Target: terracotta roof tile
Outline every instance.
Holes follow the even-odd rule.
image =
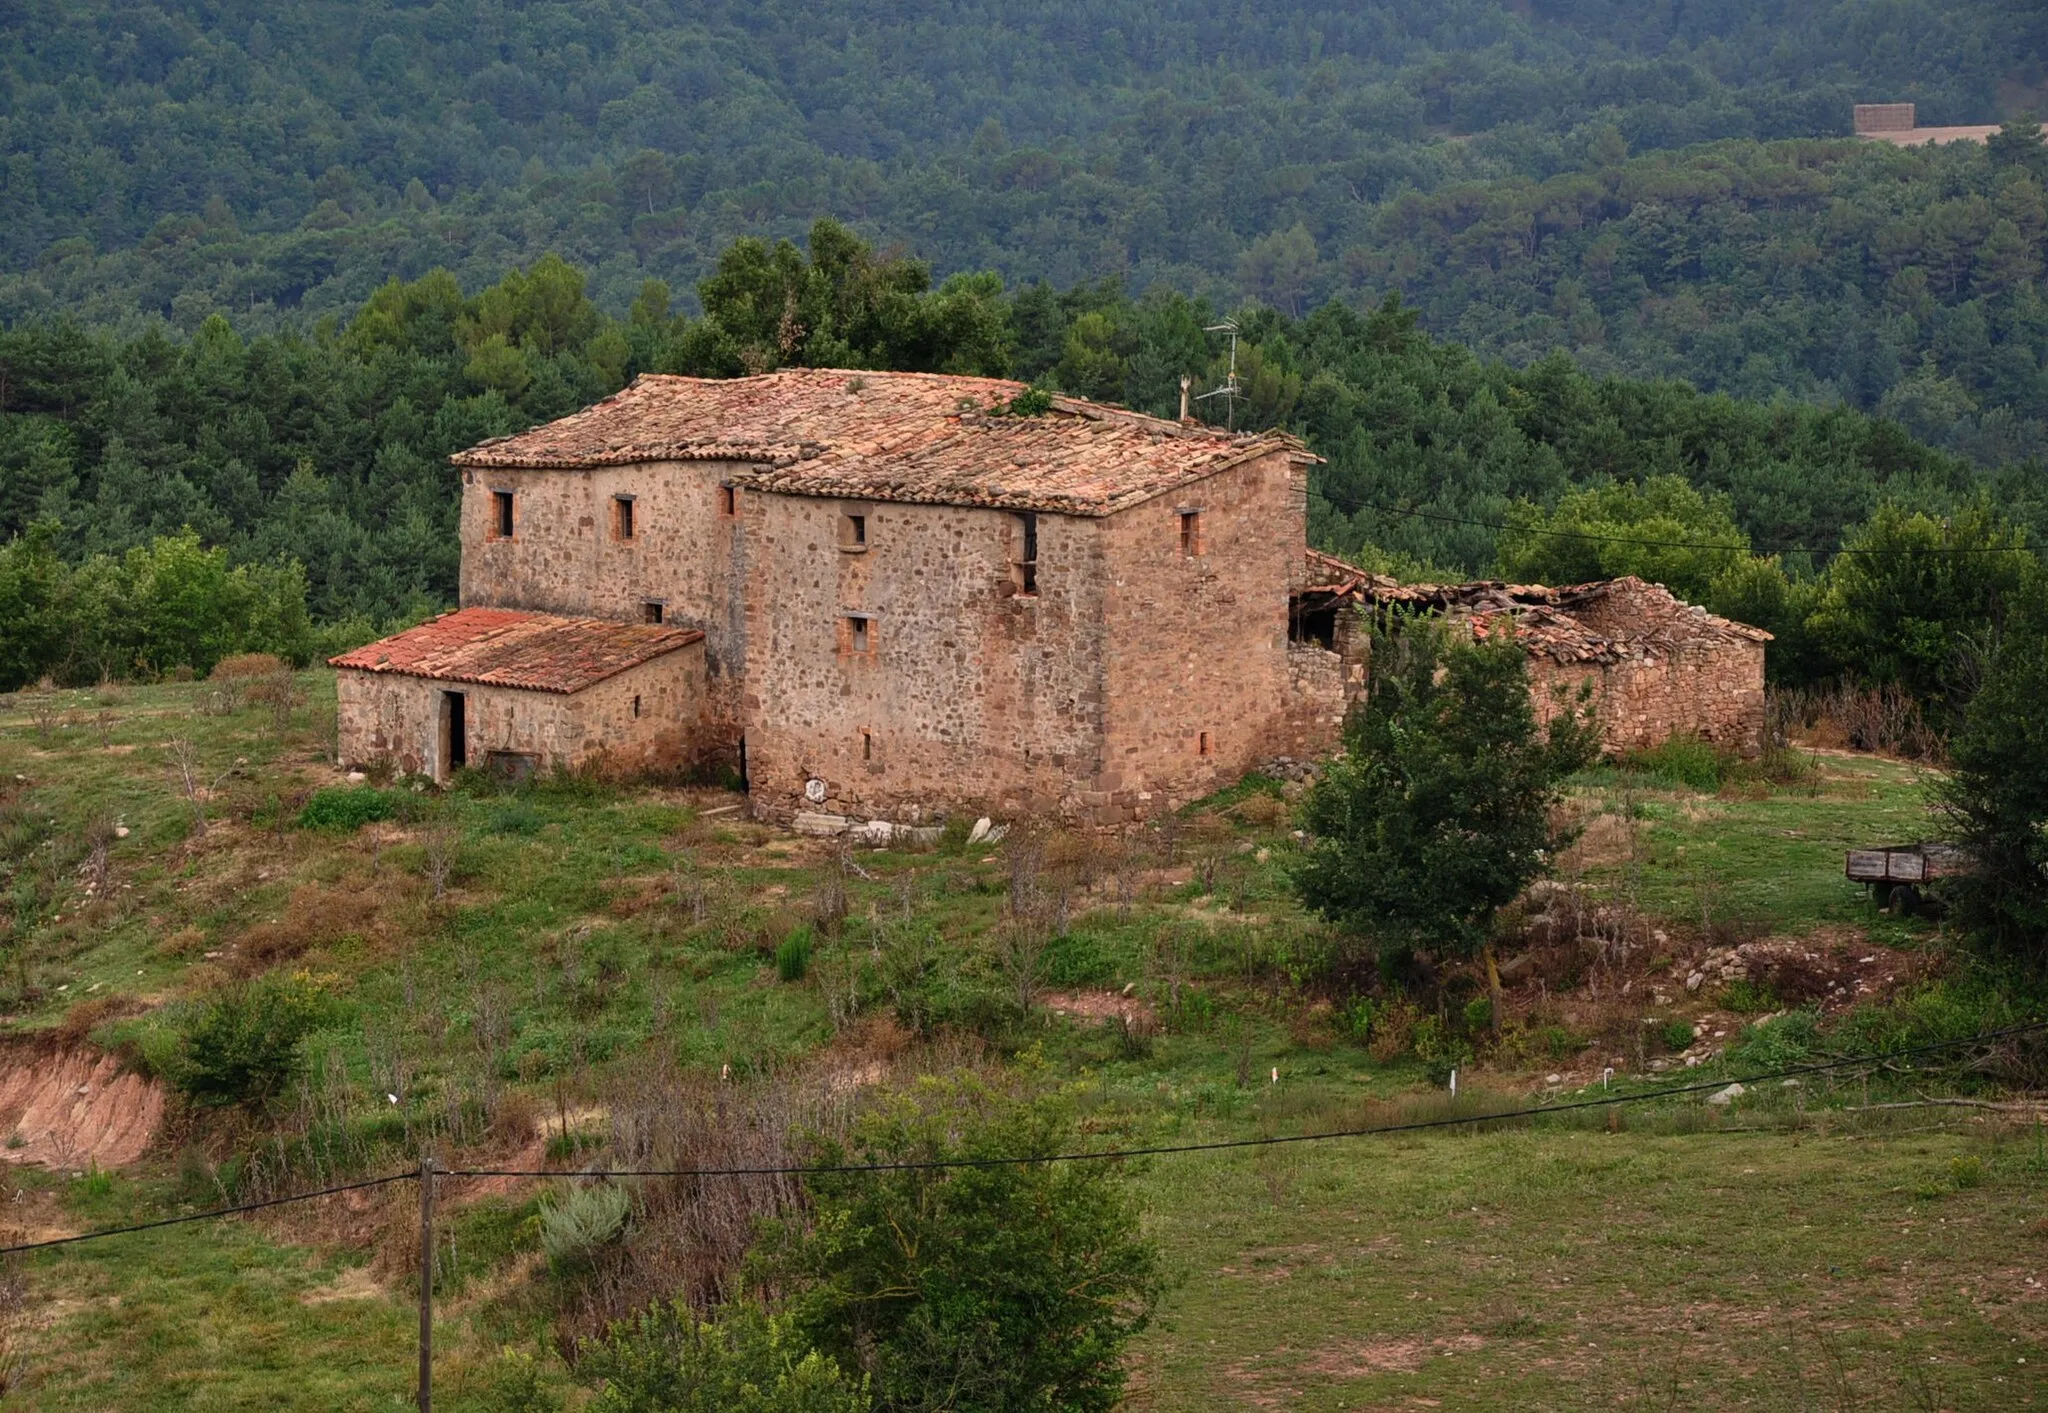
[[[1275,452],[1311,459],[1299,441],[1283,434],[1235,435],[1212,428],[1187,426],[1108,406],[1058,397],[1044,416],[1008,417],[988,413],[1027,389],[1014,381],[949,375],[796,369],[732,380],[644,374],[625,390],[589,408],[519,435],[487,441],[452,458],[456,465],[536,469],[585,467],[671,460],[714,460],[750,463],[735,484],[784,493],[889,501],[972,505],[1099,517],[1151,498],[1245,460]]]
[[[627,624],[489,608],[468,608],[441,616],[399,634],[329,659],[333,667],[564,694],[574,693],[628,669],[700,640],[702,632],[673,626]]]

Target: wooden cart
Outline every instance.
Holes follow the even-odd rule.
[[[1868,885],[1878,906],[1899,915],[1911,915],[1931,906],[1924,889],[1932,881],[1966,872],[1971,864],[1967,853],[1957,845],[1940,842],[1924,842],[1911,844],[1873,847],[1848,852],[1845,875],[1852,881]]]

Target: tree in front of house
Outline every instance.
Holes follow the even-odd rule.
[[[1946,882],[1955,922],[1988,952],[2039,967],[2048,966],[2048,714],[2041,706],[2048,698],[2048,586],[2039,575],[1991,650],[1982,682],[1950,743],[1951,772],[1937,789],[1938,805],[1956,841],[1971,854],[1971,872]]]
[[[1385,955],[1406,952],[1486,960],[1498,1012],[1498,979],[1490,942],[1493,915],[1542,874],[1564,840],[1550,819],[1563,779],[1593,760],[1597,746],[1586,699],[1559,702],[1547,725],[1540,724],[1532,701],[1526,654],[1508,631],[1477,639],[1436,621],[1410,620],[1375,632],[1367,696],[1345,728],[1345,748],[1309,791],[1301,814],[1309,838],[1291,879],[1304,904]]]

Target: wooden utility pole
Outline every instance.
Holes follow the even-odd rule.
[[[435,1254],[433,1228],[435,1189],[435,1159],[429,1155],[422,1158],[420,1176],[420,1269],[417,1406],[420,1413],[432,1413],[432,1315]]]

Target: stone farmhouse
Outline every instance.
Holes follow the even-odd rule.
[[[1143,819],[1219,788],[1268,758],[1326,753],[1366,678],[1356,608],[1390,604],[1405,590],[1305,548],[1307,450],[1285,434],[1242,435],[1062,397],[1034,415],[1011,415],[1022,384],[974,377],[800,369],[725,381],[649,375],[588,410],[452,457],[462,479],[461,609],[337,658],[341,759],[441,779],[465,765],[511,774],[595,764],[630,770],[728,765],[742,776],[756,815],[817,830],[926,824],[946,813],[1049,814],[1096,825]],[[1435,590],[1482,632],[1508,613],[1564,680],[1591,673],[1629,723],[1616,742],[1693,729],[1740,744],[1762,735],[1762,637],[1684,606],[1652,586],[1623,581],[1573,590]]]

